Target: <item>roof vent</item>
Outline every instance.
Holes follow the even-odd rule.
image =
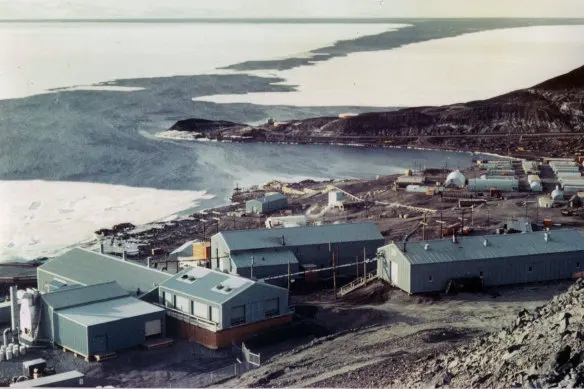
[[[185,274],[180,277],[183,279],[187,279],[189,276],[186,274]]]
[[[550,234],[547,232],[545,232],[544,235],[544,239],[546,242],[550,240]]]
[[[219,283],[216,287],[216,289],[221,290],[225,287],[224,286],[220,284]]]
[[[196,278],[193,276],[189,276],[188,279],[189,281],[193,282]]]
[[[226,292],[230,292],[232,289],[228,287],[227,288],[226,287],[224,291]]]
[[[484,239],[483,244],[486,248],[488,245],[488,240],[486,239]]]
[[[428,251],[429,247],[429,244],[425,244],[424,246],[424,250]]]

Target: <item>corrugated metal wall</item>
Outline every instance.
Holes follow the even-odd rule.
[[[89,355],[87,336],[87,330],[84,326],[72,321],[67,318],[60,315],[57,313],[53,315],[54,335],[54,343],[85,356]]]
[[[394,244],[390,244],[379,249],[385,257],[378,260],[377,266],[378,276],[405,291],[412,294],[411,287],[411,265],[405,258],[399,247]]]
[[[286,263],[281,265],[275,265],[269,266],[265,265],[253,267],[253,274],[254,278],[259,279],[276,275],[286,275],[288,272],[288,266]],[[251,268],[247,266],[240,268],[233,266],[233,272],[234,272],[241,276],[249,278],[251,275]],[[281,278],[283,279],[270,280],[270,284],[283,285],[287,285],[287,277]],[[299,265],[296,263],[290,263],[290,269],[291,273],[299,272]]]
[[[99,352],[97,349],[100,336],[104,336],[107,340],[107,352],[114,352],[125,349],[138,346],[145,342],[145,323],[149,321],[158,319],[162,320],[163,335],[166,327],[166,315],[165,311],[161,311],[107,323],[95,325],[88,328],[87,338],[89,355],[94,355]]]
[[[438,291],[444,291],[450,278],[480,276],[482,271],[485,286],[509,285],[534,282],[567,279],[571,278],[574,273],[580,271],[584,265],[584,253],[559,253],[541,255],[494,259],[478,261],[467,261],[417,265],[412,265],[411,292],[416,293]],[[579,269],[577,263],[581,264]]]

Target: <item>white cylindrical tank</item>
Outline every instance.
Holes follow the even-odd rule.
[[[445,186],[448,187],[456,187],[460,188],[465,186],[466,183],[466,179],[464,175],[458,170],[451,172],[447,177],[445,182]]]
[[[12,359],[13,355],[11,346],[10,348],[9,346],[6,350],[6,359],[7,361]]]
[[[5,359],[5,351],[1,349],[0,350],[0,362],[4,361]]]
[[[13,355],[15,358],[19,356],[19,347],[18,345],[14,345],[13,349],[12,350]]]
[[[19,349],[20,353],[20,355],[24,356],[25,354],[26,356],[26,347],[23,343],[23,345],[20,345]]]

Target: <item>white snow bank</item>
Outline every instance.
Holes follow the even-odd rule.
[[[118,223],[125,222],[140,224],[166,217],[174,213],[197,205],[198,200],[213,198],[202,191],[175,191],[102,184],[70,182],[35,181],[0,181],[0,262],[21,258],[28,259],[55,254],[73,245],[94,239],[94,230],[110,227]]]
[[[584,26],[541,26],[535,27],[504,29],[467,34],[457,37],[441,39],[418,43],[387,51],[355,53],[313,65],[282,71],[271,70],[263,76],[278,76],[287,80],[286,84],[299,86],[295,92],[254,93],[242,95],[219,95],[200,97],[192,100],[222,103],[249,103],[265,105],[325,106],[372,106],[387,107],[449,104],[493,97],[510,91],[531,86],[584,65]]]

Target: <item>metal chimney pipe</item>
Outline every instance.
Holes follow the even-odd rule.
[[[18,321],[19,317],[18,307],[17,292],[17,287],[18,286],[14,285],[10,287],[10,291],[11,313],[11,329],[14,335],[15,334],[17,333],[17,329],[19,325]]]

